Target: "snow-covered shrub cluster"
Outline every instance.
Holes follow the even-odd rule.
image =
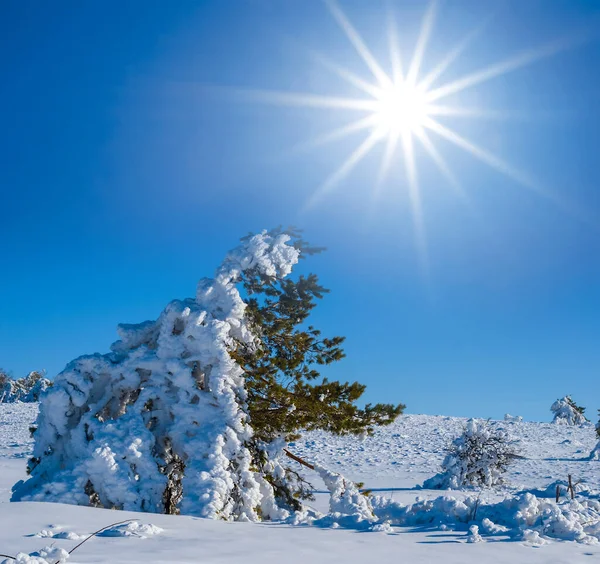
[[[422,487],[426,489],[454,489],[466,486],[487,487],[492,487],[503,483],[503,475],[506,471],[508,466],[514,459],[517,453],[509,436],[505,430],[492,426],[489,422],[470,419],[467,423],[463,434],[454,440],[442,464],[442,472],[435,476],[425,481]]]
[[[531,544],[543,544],[545,538],[575,541],[586,544],[597,544],[600,540],[600,501],[596,494],[594,499],[568,500],[557,504],[550,498],[540,498],[530,493],[522,493],[495,503],[484,503],[474,495],[461,500],[451,496],[442,496],[432,499],[418,499],[414,504],[405,505],[383,497],[373,497],[370,502],[375,515],[380,522],[387,522],[397,526],[416,526],[429,525],[462,529],[476,524],[477,532],[473,529],[469,535],[480,541],[475,534],[504,534],[515,540],[521,540]]]
[[[552,404],[551,409],[554,415],[553,419],[553,423],[557,424],[574,425],[582,425],[588,421],[584,414],[585,408],[579,406],[573,401],[571,397],[567,395],[563,399],[558,399]]]
[[[289,243],[289,235],[262,233],[248,238],[226,258],[213,279],[200,280],[195,298],[171,301],[156,321],[118,326],[121,339],[112,345],[110,354],[81,356],[70,363],[41,401],[33,455],[28,464],[29,479],[14,486],[12,500],[49,501],[142,511],[189,514],[212,518],[250,520],[286,517],[288,512],[276,503],[272,484],[256,471],[247,444],[253,435],[247,416],[243,371],[230,354],[238,342],[251,347],[257,340],[244,319],[245,304],[236,285],[242,272],[250,269],[276,279],[286,277],[298,260],[300,251]],[[277,462],[277,453],[269,453],[271,475],[286,474]]]
[[[27,402],[38,402],[41,394],[52,385],[51,381],[44,377],[44,372],[33,371],[23,378],[15,379],[10,378],[7,374],[0,370],[0,403]]]
[[[512,415],[508,413],[504,415],[504,421],[514,423],[519,423],[523,421],[523,417],[521,416],[512,416]]]

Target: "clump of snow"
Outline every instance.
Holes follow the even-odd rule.
[[[508,413],[504,415],[504,421],[507,422],[515,423],[519,423],[523,421],[523,417],[521,416],[512,416],[512,415]]]
[[[594,448],[590,453],[589,458],[591,460],[600,460],[600,441],[599,441]]]
[[[583,409],[577,406],[570,396],[566,395],[564,398],[556,400],[550,408],[554,415],[553,419],[553,423],[557,424],[572,425],[582,425],[588,421],[583,413]]]
[[[499,525],[491,521],[489,518],[486,517],[481,520],[481,525],[485,532],[491,535],[499,534],[501,533],[505,533],[510,530],[506,526]]]
[[[54,526],[52,525],[46,529],[43,529],[34,536],[44,538],[62,539],[71,540],[79,540],[85,537],[71,531],[63,530],[63,527],[59,526]]]
[[[4,559],[1,564],[61,564],[67,561],[69,557],[69,553],[65,550],[54,546],[49,546],[43,548],[38,551],[29,554],[25,553],[18,553],[15,559]]]
[[[329,512],[326,516],[313,522],[318,526],[342,526],[347,528],[366,530],[372,529],[377,520],[373,512],[369,498],[360,491],[357,485],[340,474],[336,473],[316,464],[315,471],[323,480],[327,489],[330,493]],[[386,531],[390,528],[380,523],[377,531]]]
[[[442,464],[442,473],[427,480],[422,484],[424,489],[455,489],[466,486],[491,487],[504,483],[504,474],[516,455],[512,442],[506,431],[501,428],[496,428],[484,421],[469,419],[462,435],[454,440]]]
[[[162,533],[164,529],[152,524],[141,524],[136,521],[131,521],[133,522],[119,524],[104,530],[96,535],[100,537],[123,537],[136,536],[144,538]]]
[[[245,406],[244,372],[229,353],[239,342],[254,347],[256,339],[244,320],[245,305],[236,286],[241,273],[251,269],[270,277],[285,277],[298,261],[300,251],[288,243],[290,236],[278,233],[271,235],[267,231],[245,239],[242,245],[229,254],[213,278],[200,280],[195,298],[171,301],[157,320],[134,325],[119,325],[120,340],[111,346],[112,353],[82,356],[70,362],[41,400],[29,479],[15,484],[12,501],[46,501],[129,510],[188,514],[217,519],[259,520],[258,507],[264,518],[282,518],[282,511],[270,503],[263,503],[273,488],[252,469],[251,453],[246,446],[252,435]]]
[[[484,540],[483,539],[479,533],[479,527],[476,525],[471,525],[469,528],[469,532],[467,538],[467,543],[474,543],[481,542]]]
[[[526,544],[532,546],[537,546],[535,547],[541,546],[549,542],[542,537],[541,537],[539,532],[529,529],[525,529],[522,534],[522,541]]]

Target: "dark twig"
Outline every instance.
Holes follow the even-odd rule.
[[[571,499],[573,500],[575,496],[574,487],[572,481],[572,477],[569,473],[568,478],[568,490],[569,490],[571,495]]]
[[[289,451],[288,449],[284,448],[283,451],[286,455],[287,456],[293,460],[307,467],[312,470],[316,468],[311,464],[294,454]]]
[[[481,492],[480,492],[475,503],[471,519],[471,521],[475,521],[479,505],[480,505],[480,502]]]
[[[0,557],[9,558],[9,559],[16,560],[16,558],[12,556],[3,554],[0,554]]]

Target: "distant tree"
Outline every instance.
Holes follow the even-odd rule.
[[[600,408],[598,411],[599,416],[599,420],[595,427],[596,433],[597,439],[598,437],[598,442],[590,454],[589,458],[593,460],[600,460]]]
[[[580,425],[588,421],[584,414],[585,408],[577,405],[573,400],[569,394],[563,398],[557,400],[551,405],[551,410],[554,414],[553,423],[557,424],[574,425]]]
[[[442,464],[442,472],[426,481],[422,487],[426,489],[435,489],[458,488],[466,486],[485,487],[493,487],[504,483],[503,477],[509,466],[518,456],[518,452],[506,431],[500,428],[493,427],[489,422],[469,419],[462,435],[453,441]]]
[[[25,402],[38,402],[42,392],[52,385],[51,381],[45,378],[45,371],[33,371],[23,378],[14,380],[6,371],[0,369],[0,403]]]

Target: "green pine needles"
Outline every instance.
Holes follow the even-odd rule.
[[[256,351],[240,345],[232,355],[245,372],[248,411],[254,434],[255,465],[264,468],[266,446],[282,439],[287,442],[298,439],[302,430],[324,430],[339,435],[352,434],[356,435],[371,434],[375,426],[391,424],[406,407],[401,404],[368,404],[360,408],[357,403],[367,387],[357,382],[330,381],[320,375],[320,368],[341,360],[345,355],[342,347],[344,336],[324,337],[319,330],[307,322],[311,312],[329,290],[323,287],[315,274],[281,279],[266,276],[257,271],[248,271],[241,276],[247,305],[246,316],[260,343]],[[276,497],[285,499],[287,506],[295,506],[293,498],[306,499],[308,495],[299,477],[288,468],[289,475],[275,488]],[[300,250],[302,258],[318,253],[325,249],[310,246],[294,228],[284,231],[291,236],[294,246]],[[291,481],[297,485],[291,491],[287,486]],[[279,228],[273,234],[285,232]]]
[[[280,437],[289,442],[299,437],[299,431],[321,429],[337,434],[355,434],[372,433],[374,426],[392,423],[403,411],[405,405],[379,404],[359,408],[356,404],[367,387],[357,382],[344,383],[321,377],[319,368],[341,360],[345,356],[342,346],[345,337],[336,336],[331,338],[323,337],[318,329],[306,323],[312,310],[329,290],[320,285],[317,275],[300,276],[295,280],[290,278],[280,279],[267,277],[257,272],[242,275],[241,281],[247,296],[247,318],[262,343],[256,352],[240,347],[234,355],[245,371],[250,419],[256,438],[268,442]],[[291,236],[294,246],[301,250],[302,258],[325,250],[308,245],[294,228],[284,231]]]

